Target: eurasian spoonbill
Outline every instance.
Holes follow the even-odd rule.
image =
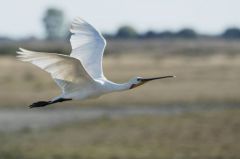
[[[37,107],[41,107],[46,106],[50,104],[71,100],[82,100],[95,97],[98,97],[104,94],[114,92],[127,90],[135,88],[149,81],[166,78],[170,78],[175,76],[166,76],[151,78],[134,77],[128,83],[118,84],[111,81],[107,80],[103,73],[102,65],[102,61],[104,50],[106,45],[106,41],[100,32],[98,31],[91,25],[82,19],[77,17],[72,23],[70,31],[72,35],[70,39],[72,50],[70,56],[60,54],[31,51],[24,49],[20,48],[20,51],[18,51],[18,58],[23,61],[29,62],[39,67],[49,73],[60,88],[61,88],[62,92],[60,96],[56,97],[49,101],[39,101],[29,106],[30,108]]]

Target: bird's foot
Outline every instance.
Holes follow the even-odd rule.
[[[30,105],[29,108],[43,107],[48,105],[52,103],[49,101],[38,101],[40,102],[36,102]]]

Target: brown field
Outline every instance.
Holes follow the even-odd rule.
[[[214,53],[210,54],[212,45],[204,45],[199,42],[199,46],[195,44],[190,45],[189,42],[185,42],[186,48],[182,50],[188,50],[190,46],[197,50],[202,47],[209,52],[200,56],[192,56],[182,53],[174,54],[172,50],[168,55],[166,50],[170,50],[171,46],[160,42],[160,46],[164,48],[165,53],[159,54],[153,51],[147,52],[134,53],[138,48],[137,42],[131,42],[137,49],[129,48],[125,49],[129,52],[116,54],[116,51],[111,54],[104,57],[104,71],[107,78],[116,82],[125,82],[135,76],[151,77],[161,75],[176,75],[178,78],[170,79],[166,79],[147,84],[134,90],[102,96],[100,99],[81,102],[69,102],[68,105],[152,105],[186,103],[240,103],[240,87],[239,83],[240,77],[240,55],[228,53],[227,49],[232,52],[237,50],[235,42],[233,50],[229,49],[232,44],[225,44],[225,54],[219,52],[219,54]],[[0,98],[0,106],[25,106],[37,100],[49,99],[59,94],[59,90],[49,75],[38,68],[30,64],[17,61],[15,57],[10,57],[4,56],[0,58],[0,83],[1,87]],[[173,48],[183,47],[183,42],[178,43],[174,42]],[[215,42],[212,46],[218,46],[219,51],[222,49],[221,45]],[[115,47],[118,50],[122,43]],[[152,44],[153,50],[157,50],[153,46],[157,44]],[[146,46],[141,49],[146,49]],[[165,45],[168,49],[164,47]],[[131,49],[133,53],[131,54]]]
[[[133,90],[110,94],[94,100],[84,101],[74,101],[66,103],[52,105],[49,109],[26,109],[28,105],[38,100],[45,100],[57,95],[61,92],[47,73],[30,64],[19,61],[13,56],[0,56],[0,93],[1,119],[0,124],[1,128],[0,135],[0,158],[7,159],[61,159],[65,158],[74,159],[173,159],[240,159],[240,128],[240,113],[239,109],[240,99],[240,41],[208,40],[201,40],[152,40],[110,41],[106,51],[103,64],[106,77],[116,82],[124,82],[135,76],[151,77],[161,75],[176,75],[177,78],[152,82]],[[124,107],[133,106],[138,109],[142,108],[157,108],[174,108],[170,105],[187,109],[194,107],[194,111],[188,111],[180,113],[150,115],[150,114],[123,116],[114,119],[107,115],[93,120],[77,120],[66,122],[46,128],[34,129],[26,126],[18,130],[8,132],[6,128],[16,127],[20,125],[9,125],[16,120],[32,125],[38,124],[37,120],[28,120],[37,118],[42,121],[43,116],[30,116],[35,112],[46,113],[45,117],[49,116],[49,112],[56,112],[57,109],[74,111],[76,107],[80,105],[79,110],[87,107],[112,110]],[[38,43],[23,43],[19,46],[39,50],[56,50],[56,46],[61,46],[60,50],[69,50],[69,45]],[[61,116],[62,121],[69,119]],[[0,43],[0,54],[3,46]],[[46,123],[54,123],[54,116],[51,122]],[[201,105],[204,110],[198,109]],[[5,112],[12,115],[6,116]],[[14,44],[14,48],[20,44]],[[15,116],[15,112],[21,113]],[[24,115],[29,115],[26,119]]]

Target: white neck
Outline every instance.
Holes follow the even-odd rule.
[[[130,83],[126,83],[120,84],[114,83],[109,81],[109,87],[110,85],[109,89],[112,91],[120,91],[129,90],[132,84]]]
[[[121,91],[128,90],[129,90],[132,84],[128,83],[125,83],[121,84],[117,84],[117,90]]]

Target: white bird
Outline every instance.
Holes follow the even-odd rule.
[[[30,108],[37,107],[41,107],[46,106],[50,104],[71,100],[82,100],[90,98],[98,97],[104,94],[114,92],[127,90],[135,88],[149,81],[165,78],[170,78],[175,76],[166,76],[151,78],[146,78],[136,77],[132,79],[127,83],[119,84],[110,81],[104,76],[102,66],[102,61],[104,50],[106,45],[106,41],[100,32],[98,31],[91,25],[82,19],[77,17],[72,23],[70,31],[72,35],[70,39],[72,50],[70,56],[61,54],[30,51],[25,49],[19,48],[18,54],[18,58],[23,61],[29,62],[39,67],[49,73],[60,88],[61,88],[62,92],[60,96],[56,97],[49,101],[40,101],[33,104],[29,106]]]

